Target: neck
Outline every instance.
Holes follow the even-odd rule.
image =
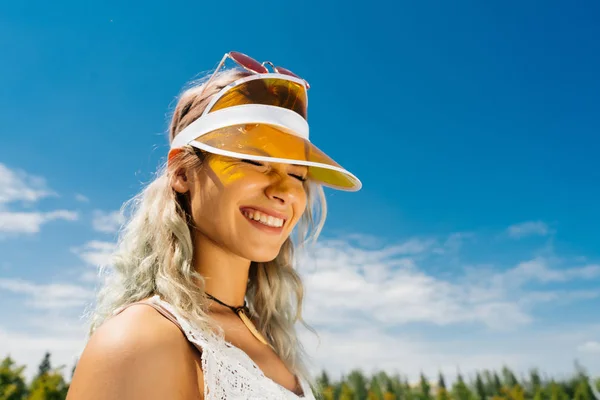
[[[229,305],[234,307],[243,306],[247,287],[250,261],[228,252],[204,236],[200,234],[196,238],[194,245],[194,266],[196,271],[205,278],[205,291],[216,298]]]

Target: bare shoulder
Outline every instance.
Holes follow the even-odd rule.
[[[69,400],[148,399],[196,399],[202,397],[198,390],[198,370],[194,350],[178,327],[147,305],[136,305],[128,308],[118,315],[108,320],[93,334],[85,348],[78,363],[67,398]]]

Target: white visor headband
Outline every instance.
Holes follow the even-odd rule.
[[[251,124],[266,124],[281,128],[295,135],[307,140],[309,139],[309,128],[308,123],[302,116],[291,110],[277,106],[254,104],[246,104],[244,105],[234,106],[218,110],[202,116],[197,119],[177,134],[171,144],[171,149],[179,148],[189,144],[199,137],[218,129],[236,125]]]

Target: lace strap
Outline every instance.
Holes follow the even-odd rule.
[[[192,341],[189,336],[190,332],[187,331],[185,327],[183,327],[176,316],[158,301],[160,301],[156,296],[151,298],[141,301],[128,304],[124,306],[120,307],[113,312],[113,316],[118,314],[130,307],[134,305],[141,304],[147,305],[153,308],[179,328],[190,343],[192,343],[201,354],[203,353],[203,347],[196,341]]]
[[[174,324],[185,334],[185,331],[174,315],[159,304],[154,302],[150,299],[145,300],[128,304],[117,309],[112,315],[115,315],[119,314],[126,309],[134,305],[140,304],[144,304],[152,307],[162,315],[169,320]]]

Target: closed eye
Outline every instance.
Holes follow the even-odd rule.
[[[253,160],[246,159],[242,159],[241,161],[248,164],[256,166],[264,166],[264,164],[260,162]],[[302,182],[304,182],[308,179],[305,176],[297,174],[294,174],[290,173],[288,175]]]
[[[302,182],[305,182],[306,181],[306,177],[305,177],[301,175],[294,174],[290,174],[288,175]]]
[[[263,166],[263,164],[257,161],[245,159],[240,160],[245,163],[246,163],[257,166]]]

